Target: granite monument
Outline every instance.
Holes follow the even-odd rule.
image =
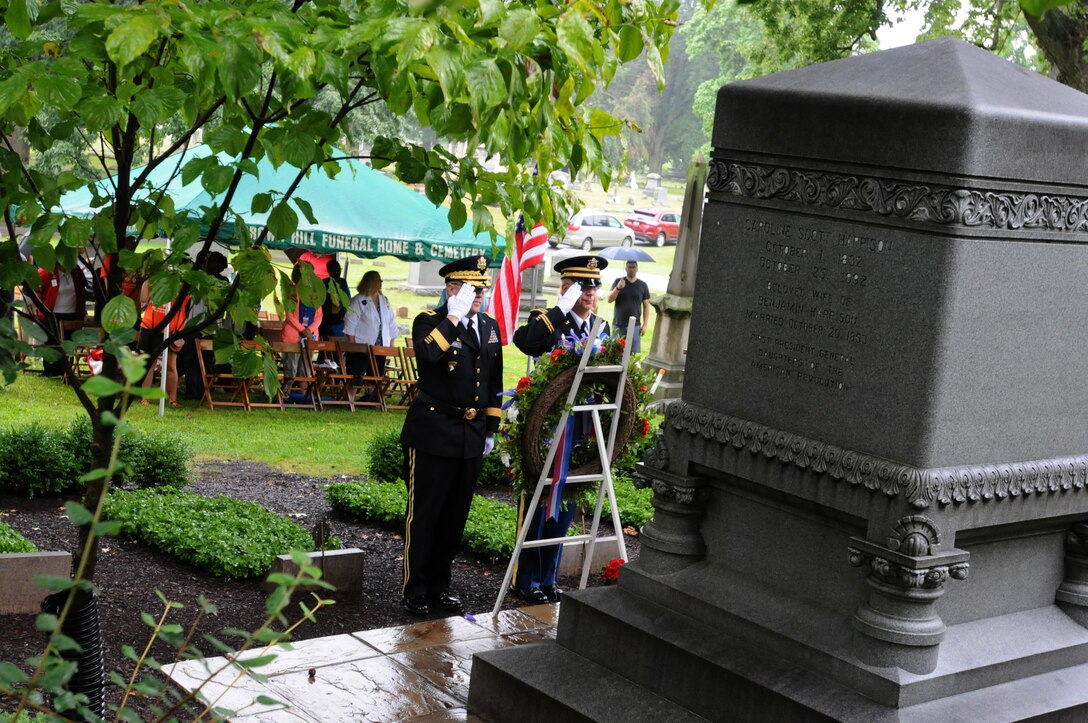
[[[615,721],[652,711],[674,720],[689,716],[715,720],[981,721],[1088,719],[1088,423],[1088,284],[1084,283],[1088,218],[1088,97],[958,40],[943,39],[727,85],[719,92],[683,398],[668,408],[662,434],[638,474],[654,491],[655,518],[642,530],[640,559],[623,570],[618,586],[572,593],[562,603],[557,642],[477,655],[469,705],[486,720],[501,720],[503,696],[519,696],[518,721],[553,715]]]

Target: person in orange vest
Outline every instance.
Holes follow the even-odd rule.
[[[166,331],[167,335],[177,333],[184,327],[186,319],[185,310],[188,304],[188,297],[160,306],[149,303],[150,289],[146,282],[141,291],[141,298],[146,305],[142,314],[138,345],[138,350],[142,353],[150,353],[164,340],[163,331],[155,332],[154,328],[162,322],[174,305],[180,305],[178,312],[171,320]],[[178,356],[186,340],[176,340],[171,342],[168,349],[166,371],[166,390],[169,407],[181,407],[177,398],[178,384]],[[149,370],[142,383],[143,387],[150,387],[154,377],[154,359],[149,364]],[[146,398],[140,401],[145,405],[150,403]]]

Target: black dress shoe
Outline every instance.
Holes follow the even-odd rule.
[[[511,589],[517,597],[526,602],[534,604],[541,604],[549,601],[542,590],[538,588],[527,589],[512,587]]]
[[[460,597],[447,591],[438,595],[429,597],[429,601],[435,605],[439,609],[447,611],[460,611],[463,607],[463,602]]]
[[[420,595],[409,597],[403,598],[403,607],[408,612],[417,615],[424,615],[430,613],[430,608],[426,596]]]
[[[559,588],[555,586],[541,586],[540,591],[545,597],[548,602],[559,602],[564,592]]]

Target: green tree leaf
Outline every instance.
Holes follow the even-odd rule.
[[[92,513],[83,505],[75,501],[70,500],[65,502],[64,506],[68,517],[72,524],[79,526],[89,523],[93,518]]]
[[[540,24],[537,14],[530,9],[520,8],[509,12],[501,24],[499,35],[504,40],[516,51],[521,51],[527,48],[539,34]]]
[[[5,22],[7,26],[11,31],[13,35],[21,40],[25,40],[31,35],[31,24],[30,15],[28,11],[29,0],[11,0],[5,13]]]
[[[82,86],[78,79],[52,73],[47,73],[35,81],[35,87],[42,100],[47,104],[55,107],[60,110],[67,111],[73,109],[77,104],[82,96]]]
[[[619,42],[617,48],[617,55],[620,62],[628,62],[635,59],[642,53],[644,46],[641,29],[630,24],[626,24],[620,27],[619,34]]]
[[[135,15],[121,22],[110,34],[105,43],[105,49],[110,59],[119,66],[125,66],[147,51],[152,43],[156,40],[160,31],[168,29],[168,22],[165,15]]]
[[[274,240],[288,240],[297,229],[298,225],[298,217],[295,211],[285,202],[281,201],[275,205],[269,215],[267,225],[269,233]]]
[[[89,378],[83,382],[82,387],[86,393],[99,397],[104,397],[119,393],[123,390],[123,386],[114,380],[102,375],[97,375]]]
[[[103,327],[107,332],[112,333],[121,329],[133,327],[137,320],[137,311],[134,301],[126,295],[119,295],[110,299],[103,308],[100,317]]]

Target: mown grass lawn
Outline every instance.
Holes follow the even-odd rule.
[[[306,410],[255,410],[248,413],[239,409],[219,409],[212,411],[193,402],[185,402],[181,409],[167,409],[164,417],[158,416],[158,405],[130,407],[128,421],[142,431],[168,430],[182,435],[192,446],[196,461],[245,459],[265,462],[281,470],[324,477],[343,475],[355,476],[366,472],[365,448],[369,437],[387,429],[399,429],[405,419],[402,411],[381,412],[368,409],[352,413],[343,408],[317,412]],[[85,414],[71,389],[57,379],[44,378],[37,374],[21,374],[14,384],[0,388],[0,427],[19,426],[33,422],[48,426],[67,426],[76,415]]]

